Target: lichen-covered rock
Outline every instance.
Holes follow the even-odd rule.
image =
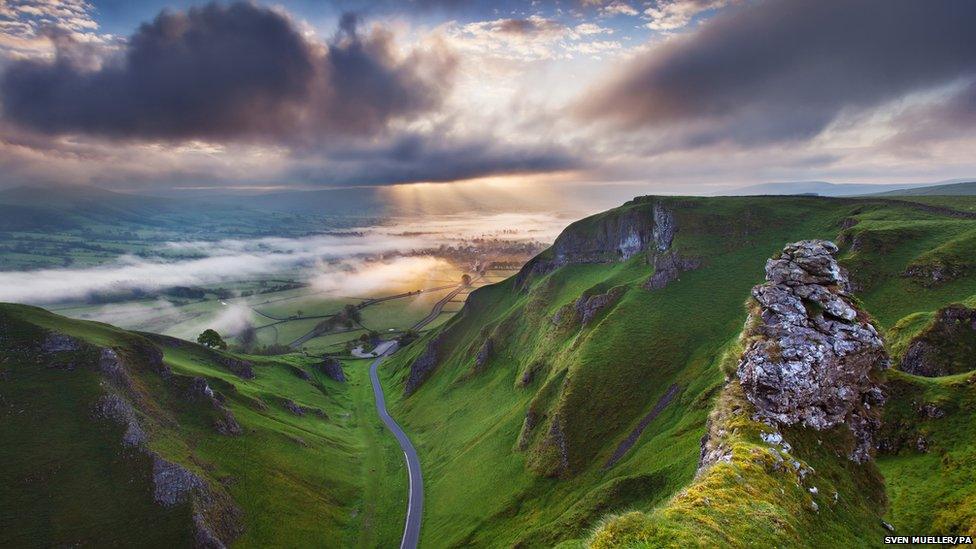
[[[329,378],[339,382],[345,382],[346,378],[343,371],[341,362],[339,360],[332,357],[325,357],[319,365],[319,369]]]
[[[976,369],[976,310],[959,304],[953,304],[938,311],[932,324],[912,340],[901,360],[899,368],[911,374],[928,377],[935,377],[956,374]]]
[[[755,419],[785,425],[801,425],[822,431],[846,422],[855,436],[856,444],[850,458],[858,463],[870,459],[873,433],[879,425],[878,408],[884,403],[884,396],[873,374],[887,367],[890,361],[877,331],[857,308],[849,294],[846,274],[835,260],[836,246],[828,241],[810,240],[787,245],[780,256],[767,261],[766,282],[753,288],[754,309],[746,326],[751,326],[737,373],[747,398],[756,408]]]
[[[405,395],[409,396],[418,389],[423,382],[427,379],[439,363],[440,357],[441,349],[445,336],[445,332],[443,332],[429,341],[423,353],[410,364],[410,371],[405,386]]]

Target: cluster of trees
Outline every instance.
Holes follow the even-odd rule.
[[[357,305],[351,304],[346,304],[341,311],[334,316],[324,320],[316,325],[316,330],[322,332],[334,331],[338,326],[342,326],[348,329],[361,322],[361,314],[360,309]]]

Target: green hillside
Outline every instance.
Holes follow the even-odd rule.
[[[870,198],[784,197],[644,197],[570,225],[552,245],[511,278],[473,291],[461,312],[387,359],[381,370],[390,409],[418,448],[425,477],[422,547],[735,546],[878,546],[886,532],[976,534],[976,445],[972,444],[976,391],[976,214],[939,204]],[[0,546],[79,545],[396,546],[402,531],[407,486],[401,452],[375,415],[365,361],[346,362],[344,383],[329,378],[319,359],[297,354],[274,357],[242,356],[208,349],[182,340],[62,317],[34,307],[0,304],[0,459],[0,482],[16,489],[0,491]],[[860,322],[878,327],[893,368],[871,376],[887,395],[873,461],[848,460],[858,440],[846,424],[820,431],[762,423],[736,369],[758,322],[750,290],[764,279],[765,262],[790,242],[815,238],[833,240],[840,248],[835,257],[847,271]],[[805,302],[806,315],[824,317],[822,306]]]
[[[976,195],[976,181],[968,182],[935,185],[906,189],[894,190],[876,194],[882,196],[971,196]]]
[[[809,238],[833,239],[841,245],[840,262],[848,269],[860,302],[883,331],[976,294],[974,220],[968,216],[911,203],[814,197],[638,198],[617,209],[571,224],[551,249],[529,263],[517,277],[473,292],[462,313],[397,356],[385,367],[388,392],[401,395],[393,410],[413,436],[425,468],[427,501],[422,545],[548,546],[587,538],[606,515],[631,510],[677,513],[694,478],[707,417],[718,406],[740,411],[733,390],[724,386],[723,361],[737,361],[735,342],[744,324],[743,303],[753,285],[761,281],[764,261],[786,243]],[[753,528],[773,528],[772,541],[800,540],[829,523],[823,541],[860,539],[883,534],[884,496],[876,472],[853,470],[835,461],[829,432],[826,442],[804,433],[793,435],[806,460],[830,478],[824,481],[852,502],[832,512],[790,526],[798,539],[781,535],[785,530],[775,525],[752,524]],[[897,529],[909,526],[900,507],[896,463],[912,448],[891,448],[894,455],[878,459],[882,473],[891,473],[887,482],[891,507],[887,516]],[[720,484],[753,482],[760,486],[765,472],[753,469],[739,470],[732,478],[709,479],[702,499]],[[737,428],[743,445],[755,444],[758,431],[748,420]],[[809,498],[776,504],[796,512]],[[750,495],[746,492],[731,492],[749,510]],[[761,514],[745,521],[769,519]],[[954,509],[963,502],[944,502]]]
[[[365,361],[347,363],[345,384],[327,377],[317,360],[294,355],[273,358],[236,356],[167,337],[123,331],[105,324],[67,319],[33,307],[0,304],[0,436],[3,440],[0,501],[0,546],[118,545],[123,546],[218,546],[215,540],[240,546],[394,546],[400,536],[406,481],[400,454],[375,415]]]

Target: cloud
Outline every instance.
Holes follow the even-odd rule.
[[[327,45],[307,41],[286,14],[247,3],[228,4],[210,4],[183,12],[163,11],[154,20],[139,27],[121,53],[93,70],[74,61],[77,44],[60,41],[55,60],[25,59],[12,63],[4,74],[0,91],[6,119],[24,128],[47,134],[85,134],[105,137],[156,140],[250,140],[280,142],[298,138],[314,139],[332,135],[368,135],[382,132],[393,119],[407,119],[437,107],[451,81],[454,58],[443,49],[414,50],[402,57],[394,48],[390,33],[378,27],[363,32],[355,15],[343,16],[336,36]]]
[[[654,4],[644,10],[643,15],[648,21],[645,26],[653,30],[672,31],[687,26],[693,18],[706,11],[721,8],[728,4],[730,0],[657,0]]]
[[[691,148],[720,143],[750,146],[812,139],[844,115],[876,108],[902,97],[976,75],[976,41],[970,22],[976,19],[976,3],[963,0],[936,2],[856,0],[839,7],[828,3],[793,0],[770,0],[728,8],[700,25],[695,31],[675,36],[651,48],[619,71],[615,77],[585,94],[574,110],[581,119],[606,123],[617,130],[639,131],[651,149]]]
[[[337,148],[326,152],[329,162],[321,164],[322,151],[310,150],[310,156],[298,159],[290,170],[289,178],[316,184],[346,185],[351,184],[385,184],[459,181],[489,174],[495,175],[564,171],[580,167],[584,164],[582,160],[559,147],[540,145],[530,146],[507,144],[503,140],[484,137],[451,136],[449,132],[428,134],[410,133],[379,144],[368,143]]]

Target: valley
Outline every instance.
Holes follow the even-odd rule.
[[[0,502],[7,513],[84,518],[44,534],[30,520],[22,535],[57,543],[94,537],[124,541],[113,525],[158,512],[168,517],[159,539],[209,535],[240,546],[302,543],[366,547],[399,545],[411,493],[417,499],[407,533],[419,536],[419,546],[655,546],[699,539],[736,546],[740,531],[771,544],[862,542],[933,520],[956,532],[972,532],[970,461],[972,371],[927,378],[904,370],[911,360],[943,360],[914,350],[923,338],[941,352],[971,360],[971,347],[945,348],[958,337],[936,323],[950,303],[963,315],[976,308],[970,235],[976,222],[964,213],[972,198],[957,199],[958,210],[902,199],[787,197],[643,197],[574,223],[516,272],[508,262],[462,281],[459,271],[425,273],[426,287],[392,286],[373,294],[335,295],[286,277],[221,285],[237,294],[221,295],[213,287],[181,292],[183,304],[160,305],[158,296],[104,305],[66,304],[43,309],[11,305],[0,308],[3,332],[2,400],[8,435],[25,458],[7,472],[11,486],[40,479],[66,496],[42,512],[39,485]],[[789,242],[819,238],[838,243],[837,260],[849,275],[850,296],[882,337],[891,363],[876,374],[886,396],[868,462],[847,462],[852,437],[844,421],[823,431],[799,424],[777,428],[754,419],[734,370],[750,337],[742,332],[750,288],[762,282],[763,265]],[[51,429],[66,410],[59,402],[75,405],[78,418],[63,435],[65,452],[88,452],[91,469],[45,469],[26,457],[41,452],[23,433]],[[131,478],[127,512],[105,503],[103,519],[76,507],[65,474],[80,480],[96,475]],[[249,354],[239,336],[228,330],[229,353],[186,342],[229,306],[245,311],[254,331],[253,350],[281,348],[272,355]],[[176,464],[194,476],[174,506],[159,499],[159,478],[144,474],[146,459]],[[412,444],[423,481],[410,486],[400,445],[384,423],[388,418]],[[373,332],[373,342],[400,341],[378,359],[360,358],[361,334]],[[86,414],[113,394],[128,406],[104,416]],[[105,348],[118,355],[124,377],[104,365]],[[739,506],[757,500],[768,518],[753,518]],[[73,392],[68,401],[45,396],[45,385]],[[343,317],[354,325],[322,331],[321,322]],[[25,412],[35,406],[52,406],[43,414]],[[781,470],[769,458],[797,464]]]

